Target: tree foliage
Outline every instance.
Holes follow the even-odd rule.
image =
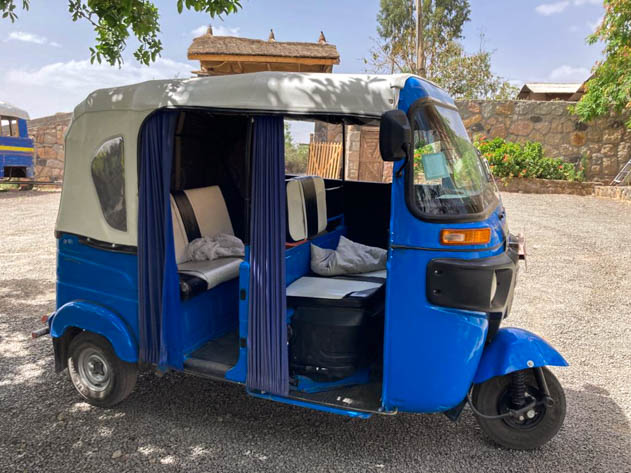
[[[470,6],[468,0],[424,0],[423,5],[423,40],[424,59],[422,67],[426,72],[426,77],[442,86],[456,98],[510,98],[517,92],[508,82],[493,74],[491,70],[491,53],[484,50],[482,43],[479,52],[468,55],[460,42],[464,24],[470,20]],[[380,0],[380,10],[377,16],[377,30],[379,37],[367,61],[378,72],[417,72],[416,30],[415,19],[415,0]]]
[[[68,9],[73,21],[83,20],[91,24],[96,35],[95,45],[89,48],[92,62],[106,62],[112,65],[122,65],[122,54],[132,33],[139,44],[133,54],[138,61],[146,65],[156,60],[162,50],[162,44],[159,38],[160,29],[158,9],[151,0],[68,0]],[[241,0],[175,0],[179,14],[185,9],[208,14],[211,18],[236,12],[241,6]],[[3,18],[13,22],[17,20],[16,0],[0,0],[0,12]],[[29,10],[30,0],[21,0],[22,10]]]
[[[604,60],[596,64],[593,71],[593,75],[586,84],[586,93],[573,109],[584,122],[607,114],[612,110],[619,113],[631,109],[631,0],[604,0],[605,12],[604,20],[594,33],[588,37],[588,43],[593,44],[599,41],[605,42]],[[627,123],[627,127],[631,129],[631,117]]]

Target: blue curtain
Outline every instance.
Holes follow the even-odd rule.
[[[156,113],[145,122],[141,131],[139,160],[140,160],[138,205],[138,269],[139,355],[140,361],[157,365],[161,368],[182,368],[182,361],[180,328],[177,322],[179,309],[179,282],[175,257],[170,207],[170,185],[177,112],[168,110]]]
[[[282,117],[270,116],[255,117],[254,126],[251,206],[250,281],[248,332],[248,367],[246,385],[250,389],[281,395],[287,395],[289,390],[285,284],[285,250],[286,220],[284,153],[284,125]]]

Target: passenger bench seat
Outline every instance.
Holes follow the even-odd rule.
[[[238,277],[239,269],[242,259],[234,257],[217,259],[212,261],[186,261],[186,248],[189,242],[201,237],[214,235],[221,233],[233,235],[233,229],[226,205],[219,186],[207,187],[173,192],[170,199],[173,227],[175,254],[180,280],[180,291],[182,299],[188,299],[204,291],[212,288],[222,283]]]

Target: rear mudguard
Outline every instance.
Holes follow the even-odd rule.
[[[110,342],[118,358],[126,362],[135,363],[138,359],[138,344],[130,329],[120,316],[105,307],[85,301],[73,301],[65,304],[56,311],[51,318],[50,325],[50,333],[53,338],[61,338],[69,327],[74,327],[102,335]]]
[[[545,366],[568,366],[567,362],[556,350],[540,337],[523,329],[515,328],[501,328],[490,344],[486,346],[483,352],[473,383],[481,383],[493,377],[507,374],[516,371],[524,369]]]

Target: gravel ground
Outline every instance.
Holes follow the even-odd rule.
[[[54,374],[50,339],[29,340],[30,330],[40,327],[39,318],[54,309],[55,245],[53,230],[59,194],[54,192],[0,193],[0,471],[245,471],[344,471],[519,472],[631,472],[631,320],[631,204],[586,197],[506,194],[504,198],[513,232],[525,231],[529,244],[529,272],[521,272],[513,312],[507,324],[523,327],[545,336],[571,362],[570,368],[554,370],[567,392],[568,413],[564,427],[554,440],[535,453],[500,450],[485,441],[469,409],[456,424],[441,415],[402,415],[349,421],[345,418],[247,397],[239,386],[220,384],[178,374],[140,376],[136,392],[123,404],[112,410],[100,410],[80,401],[66,375]]]

